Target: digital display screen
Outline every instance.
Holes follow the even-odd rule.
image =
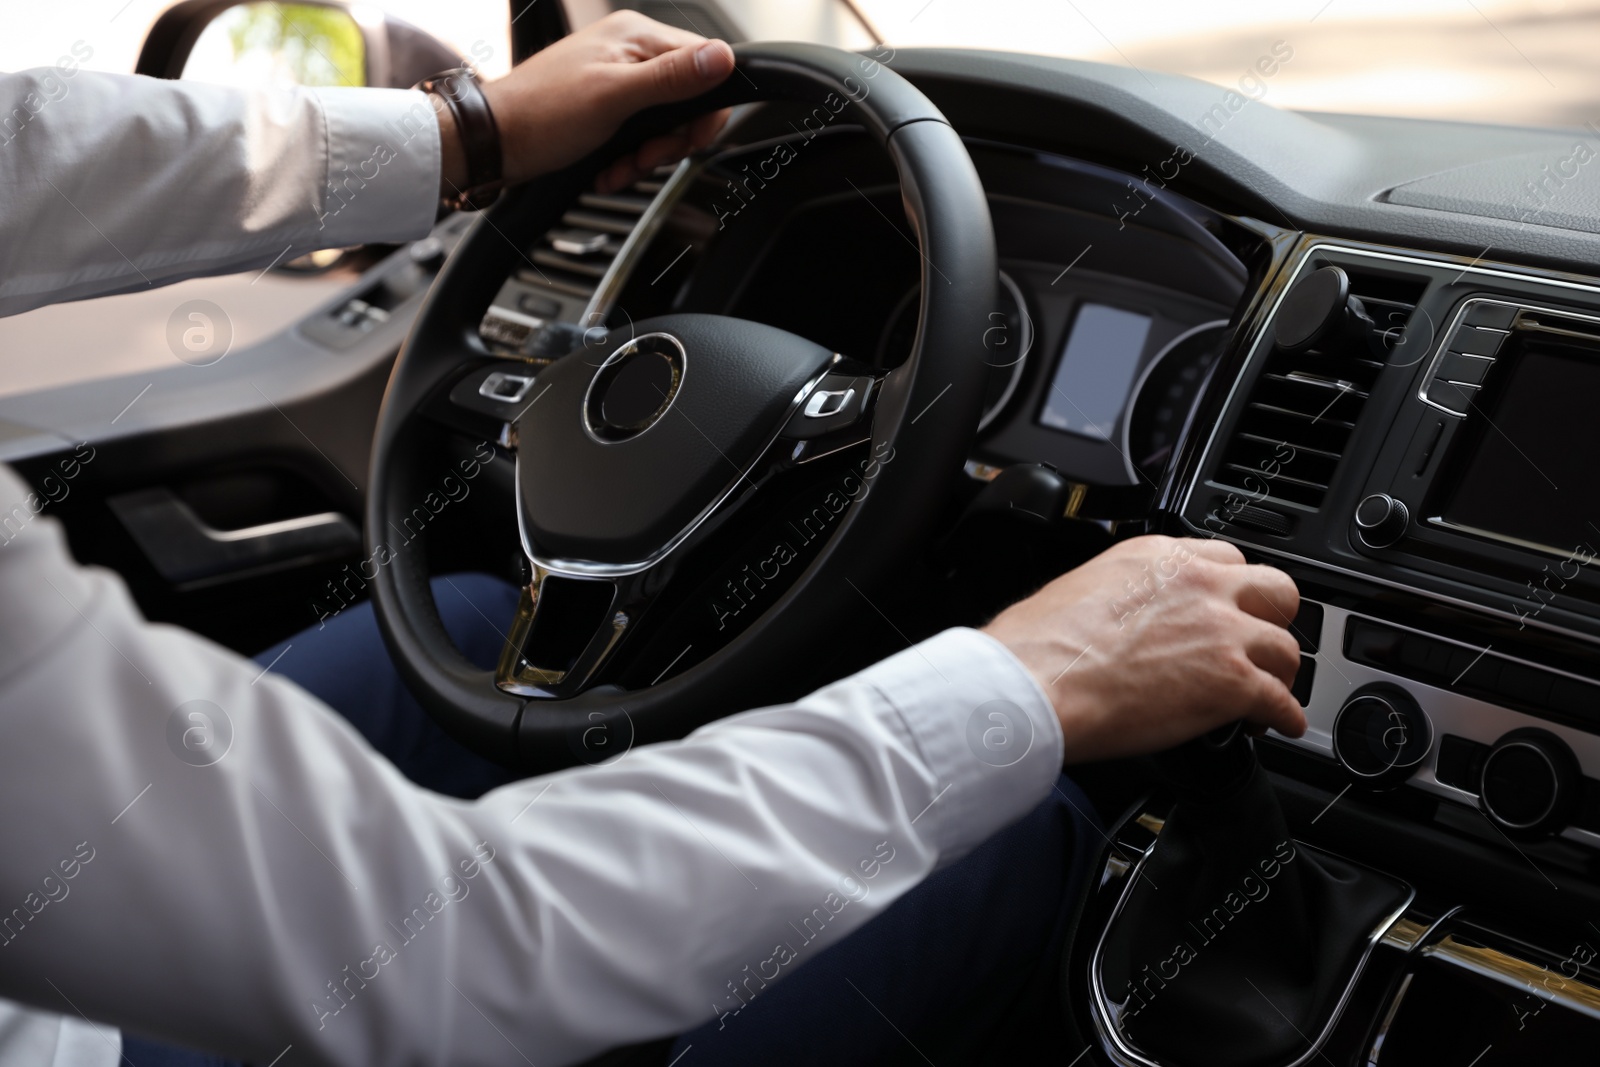
[[[1149,316],[1091,302],[1080,307],[1050,384],[1039,419],[1042,425],[1108,442],[1127,404],[1152,322]]]
[[[1467,449],[1441,516],[1449,523],[1569,554],[1581,545],[1600,546],[1600,493],[1596,492],[1596,463],[1600,458],[1600,418],[1596,417],[1595,403],[1600,394],[1600,361],[1593,354],[1560,347],[1530,346],[1519,353],[1502,354],[1501,363],[1511,362],[1511,374],[1498,386],[1487,410],[1473,412],[1475,441]]]

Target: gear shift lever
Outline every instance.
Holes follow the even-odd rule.
[[[1378,927],[1404,904],[1410,890],[1382,875],[1308,849],[1292,840],[1275,794],[1241,722],[1198,738],[1157,758],[1177,803],[1106,932],[1095,977],[1120,1038],[1148,1059],[1167,1067],[1278,1067],[1302,1058],[1327,1028]]]
[[[1154,757],[1159,771],[1179,801],[1215,802],[1235,795],[1247,787],[1256,764],[1256,758],[1243,722],[1237,720]]]

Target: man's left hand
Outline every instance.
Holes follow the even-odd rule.
[[[658,23],[634,11],[617,11],[536,53],[505,76],[482,87],[501,133],[504,178],[510,185],[569,166],[605,143],[628,117],[645,107],[689,99],[716,87],[734,71],[734,56],[729,44]],[[711,142],[727,120],[727,111],[706,114],[684,128],[650,140],[600,174],[596,186],[603,192],[620,190],[659,165],[673,162]],[[449,109],[438,107],[443,156],[442,195],[451,195],[466,185],[465,161]]]

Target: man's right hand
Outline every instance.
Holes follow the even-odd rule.
[[[1067,760],[1075,762],[1161,751],[1238,718],[1297,737],[1307,729],[1304,714],[1289,689],[1300,663],[1298,644],[1287,628],[1298,610],[1299,596],[1292,579],[1275,568],[1247,564],[1238,549],[1222,541],[1146,536],[1120,543],[998,615],[984,630],[1010,649],[1049,694],[1062,726]]]

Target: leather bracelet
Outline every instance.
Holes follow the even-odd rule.
[[[439,97],[451,111],[462,147],[466,168],[465,188],[443,198],[446,206],[456,210],[481,210],[493,203],[504,186],[502,145],[497,124],[475,73],[467,67],[443,71],[420,81],[414,88]]]

